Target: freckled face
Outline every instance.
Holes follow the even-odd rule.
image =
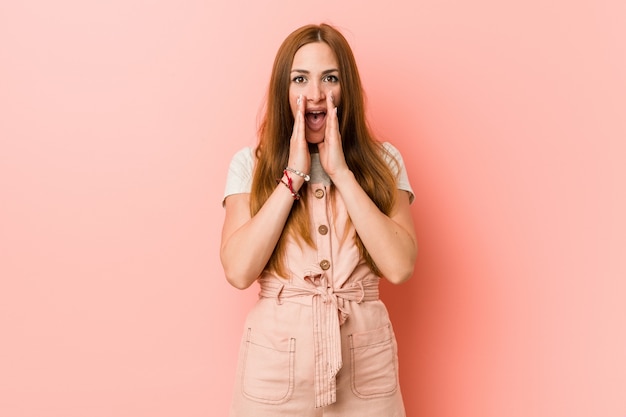
[[[305,102],[305,136],[309,143],[319,143],[324,141],[327,112],[333,109],[327,109],[326,97],[332,91],[335,106],[339,107],[341,100],[341,90],[339,68],[335,54],[326,42],[314,42],[302,46],[296,53],[294,57],[290,75],[289,100],[291,110],[294,117],[297,111],[297,101],[300,94]]]

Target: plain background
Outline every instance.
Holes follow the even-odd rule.
[[[421,248],[413,280],[401,286],[383,285],[383,296],[394,322],[400,346],[401,378],[409,417],[605,417],[626,415],[626,195],[626,3],[620,0],[522,0],[322,1],[298,3],[293,1],[228,2],[156,0],[1,1],[0,14],[0,417],[107,417],[226,416],[243,318],[258,294],[255,286],[241,293],[224,282],[218,252],[223,211],[221,203],[228,162],[235,151],[253,143],[274,54],[286,35],[304,23],[330,22],[341,28],[354,49],[368,96],[370,123],[381,139],[392,141],[403,152],[417,199],[412,207]]]

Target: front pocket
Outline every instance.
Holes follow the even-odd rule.
[[[287,402],[293,393],[294,385],[294,371],[295,339],[293,338],[271,343],[262,339],[254,340],[250,327],[247,332],[244,359],[242,388],[244,396],[255,401],[268,404],[281,404]]]
[[[373,398],[391,395],[396,392],[398,384],[397,361],[393,333],[389,325],[377,329],[360,333],[356,333],[349,336],[352,372],[352,391],[358,398]]]

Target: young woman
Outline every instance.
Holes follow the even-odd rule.
[[[231,159],[224,200],[225,214],[220,255],[227,280],[241,290],[258,280],[261,297],[247,317],[242,342],[231,416],[269,417],[282,416],[400,417],[405,415],[398,379],[397,345],[387,311],[377,294],[380,276],[398,284],[412,276],[418,246],[409,207],[413,195],[401,156],[391,144],[377,142],[368,129],[365,118],[363,93],[355,60],[346,39],[334,28],[325,24],[304,26],[290,34],[280,47],[273,66],[265,115],[259,130],[259,146],[241,150]]]

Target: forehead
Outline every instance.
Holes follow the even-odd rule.
[[[328,44],[324,42],[315,42],[301,46],[293,57],[292,70],[295,69],[309,70],[309,71],[318,69],[323,70],[331,68],[338,69],[337,60],[335,54]]]

